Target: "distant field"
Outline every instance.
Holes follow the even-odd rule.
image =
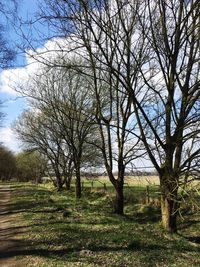
[[[134,175],[136,176],[125,176],[124,185],[126,187],[146,187],[147,185],[151,187],[158,186],[160,185],[159,178],[159,177],[155,175],[153,176],[139,176]],[[108,176],[90,177],[83,177],[82,175],[81,179],[82,185],[85,187],[104,188],[105,186],[107,187],[111,187],[113,186],[109,180]],[[196,187],[198,185],[200,188],[200,182],[199,180],[197,181],[193,181],[191,184],[191,185]],[[73,177],[72,182],[72,187],[74,186],[75,182],[75,177]]]
[[[125,182],[131,185],[158,185],[160,184],[159,179],[159,177],[157,176],[128,176],[126,177],[125,178]]]
[[[125,179],[125,185],[134,186],[143,186],[150,185],[154,186],[155,185],[159,185],[159,177],[157,176],[126,176]],[[81,180],[85,182],[91,184],[92,180],[94,186],[98,186],[98,187],[104,183],[109,186],[111,184],[108,177],[106,176],[99,176],[101,177],[89,178],[84,178]],[[98,185],[99,183],[99,186]]]

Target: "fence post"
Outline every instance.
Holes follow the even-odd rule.
[[[82,182],[82,191],[84,188],[84,182]]]
[[[93,180],[91,183],[91,188],[93,188]]]
[[[148,205],[150,201],[149,188],[148,184],[146,187],[146,204]]]

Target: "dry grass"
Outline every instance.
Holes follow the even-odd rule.
[[[159,185],[160,184],[159,179],[159,177],[157,176],[129,176],[125,177],[125,183],[127,183],[132,186],[138,186],[142,185],[140,186],[153,185],[151,186],[155,185]]]
[[[155,185],[159,185],[159,177],[157,176],[126,176],[125,179],[125,184],[128,184],[130,186],[143,186],[150,185],[154,186]],[[90,180],[96,181],[100,183],[106,183],[107,185],[110,184],[109,178],[106,176],[101,176]],[[88,181],[87,177],[82,180]]]

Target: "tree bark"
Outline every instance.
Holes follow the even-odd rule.
[[[114,211],[116,214],[123,215],[124,213],[124,196],[123,187],[123,183],[119,182],[117,182],[117,184],[115,188],[116,190],[116,195],[114,207]]]
[[[61,191],[63,186],[62,179],[60,175],[60,174],[57,173],[56,175],[56,179],[57,191]]]
[[[161,206],[162,218],[162,222],[164,229],[171,233],[176,233],[177,231],[177,208],[175,208],[176,204],[176,203],[174,200],[170,199],[169,198],[162,195],[161,198]]]
[[[164,179],[163,176],[160,181],[161,187],[161,206],[162,220],[162,224],[165,230],[170,233],[176,233],[177,231],[177,216],[178,212],[177,191],[177,186],[174,182],[170,182],[170,179],[168,178]]]
[[[80,169],[78,166],[76,169],[76,198],[81,198],[81,192],[82,194],[81,190],[82,192],[81,187],[81,180]]]
[[[73,171],[72,163],[72,159],[70,159],[67,166],[67,171],[65,171],[65,183],[66,189],[68,192],[71,188],[71,183]]]
[[[124,172],[125,168],[123,164],[119,164],[118,167],[118,177],[117,179],[115,178],[111,169],[107,164],[106,170],[107,168],[107,173],[110,181],[113,185],[115,189],[116,192],[114,206],[114,213],[121,215],[125,214],[124,213],[124,191],[123,193],[124,185]]]
[[[71,173],[68,173],[65,177],[65,183],[66,189],[68,192],[71,188],[71,181],[72,177]]]
[[[66,185],[66,189],[68,192],[71,188],[71,179],[69,178],[68,177],[65,184]]]

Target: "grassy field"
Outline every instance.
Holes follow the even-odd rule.
[[[145,186],[147,185],[152,186],[158,186],[159,184],[159,177],[157,176],[125,176],[125,186]],[[101,177],[89,178],[84,177],[82,180],[84,183],[85,184],[90,187],[93,180],[93,182],[94,187],[102,187],[104,183],[109,186],[113,186],[112,185],[107,176],[99,176]]]
[[[175,235],[170,235],[164,232],[160,224],[160,210],[158,206],[154,205],[147,206],[141,203],[145,196],[146,187],[129,185],[125,190],[125,216],[118,216],[112,213],[112,202],[113,192],[107,183],[107,191],[102,188],[89,188],[89,185],[85,187],[82,200],[76,200],[74,197],[74,192],[68,192],[64,191],[59,193],[47,185],[37,186],[29,184],[12,184],[14,190],[12,211],[16,214],[16,224],[23,228],[23,237],[26,242],[26,250],[24,254],[29,262],[28,266],[47,267],[81,266],[88,267],[96,266],[131,267],[143,266],[176,267],[200,266],[200,214],[194,214],[186,215],[185,220],[180,219],[179,224],[179,233]],[[157,189],[154,186],[155,195]]]

